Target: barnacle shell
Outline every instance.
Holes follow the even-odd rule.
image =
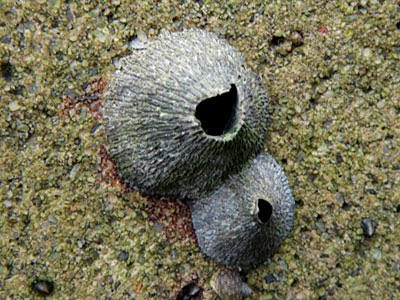
[[[244,282],[242,280],[237,272],[231,269],[226,268],[222,268],[214,273],[211,279],[210,284],[214,291],[217,293],[221,300],[240,300],[251,296],[253,292],[249,286]]]
[[[189,203],[192,211],[192,220],[200,248],[206,254],[223,264],[230,266],[249,267],[254,264],[263,263],[273,251],[284,239],[288,234],[292,225],[294,200],[285,175],[282,169],[269,154],[260,154],[248,167],[238,174],[230,177],[219,189],[210,195]]]
[[[109,85],[105,97],[104,116],[111,157],[116,163],[118,172],[129,186],[149,195],[188,198],[196,199],[220,186],[228,176],[241,170],[261,149],[266,136],[267,115],[266,108],[268,100],[259,77],[245,66],[243,56],[225,41],[210,33],[200,30],[188,30],[174,33],[163,32],[156,41],[150,42],[146,50],[137,50],[131,55],[121,60],[120,65]]]

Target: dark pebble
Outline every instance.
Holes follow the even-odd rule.
[[[398,206],[397,204],[396,211],[398,213],[400,213],[400,203]]]
[[[368,238],[373,236],[375,232],[377,225],[377,224],[374,220],[366,218],[367,219],[363,219],[361,223],[361,228],[363,229],[363,233],[365,237],[369,237]]]
[[[338,164],[343,162],[344,161],[342,156],[339,152],[337,155],[336,153],[336,161]]]
[[[84,83],[83,83],[81,87],[83,89],[81,90],[86,90],[89,85],[89,84],[90,83],[86,82]]]
[[[54,290],[54,286],[53,282],[46,280],[37,280],[32,283],[32,289],[36,292],[42,296],[46,296],[50,295],[53,291]]]
[[[182,289],[178,294],[176,298],[176,300],[198,300],[202,299],[202,297],[203,289],[194,283],[190,283],[185,286]]]
[[[71,8],[68,4],[66,11],[67,20],[70,22],[74,20],[75,17],[73,13],[72,12]]]
[[[323,123],[324,127],[328,128],[326,127],[328,127],[333,123],[333,119],[329,117],[324,121],[324,125]]]
[[[3,36],[0,41],[2,42],[0,43],[6,44],[10,44],[11,42],[11,37],[7,35],[5,36]]]
[[[65,96],[72,100],[74,100],[76,98],[77,94],[75,91],[70,90],[66,90],[64,93]]]
[[[275,276],[271,274],[268,274],[264,276],[264,281],[265,279],[266,283],[270,283],[279,282],[280,280],[280,278],[279,277],[275,277]]]
[[[392,271],[395,272],[399,272],[400,270],[400,263],[394,263],[392,266]]]
[[[98,74],[99,73],[97,64],[96,66],[90,67],[88,70],[88,75],[90,76],[94,76]]]
[[[349,210],[351,206],[348,202],[344,201],[341,207],[343,210],[348,211]]]
[[[99,96],[97,95],[90,95],[86,97],[85,96],[86,101],[91,101],[100,99],[99,98]]]
[[[129,253],[125,251],[121,251],[118,256],[118,260],[121,261],[126,261],[128,259],[129,255]]]
[[[283,43],[285,40],[285,38],[280,36],[273,36],[270,43],[272,44],[270,45],[277,46],[283,44]]]
[[[94,137],[98,129],[101,128],[102,124],[96,124],[91,128],[90,135],[92,137]]]
[[[116,56],[112,58],[112,64],[117,68],[121,67],[120,66],[120,59],[122,59],[118,56]]]
[[[12,64],[8,62],[3,62],[2,64],[1,62],[0,68],[1,74],[3,78],[7,81],[11,81],[13,76],[14,70],[14,68]]]

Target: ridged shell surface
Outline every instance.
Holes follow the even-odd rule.
[[[285,175],[282,169],[269,154],[259,154],[248,167],[238,174],[230,177],[219,189],[212,194],[196,201],[191,201],[192,220],[200,248],[203,252],[224,265],[231,266],[247,267],[264,262],[289,233],[292,226],[294,200]]]
[[[213,289],[218,295],[221,300],[241,300],[252,295],[253,291],[250,288],[240,277],[239,273],[231,269],[223,268],[213,274],[210,283]]]
[[[148,195],[197,199],[219,187],[229,175],[239,172],[261,149],[266,137],[268,99],[259,77],[245,66],[243,56],[224,40],[211,33],[194,29],[175,33],[163,32],[156,41],[150,42],[146,50],[137,50],[131,55],[120,60],[120,65],[109,85],[105,95],[104,114],[110,156],[115,162],[119,173],[130,187],[138,190]]]

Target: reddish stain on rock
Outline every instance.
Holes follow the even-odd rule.
[[[123,179],[118,176],[115,163],[111,159],[109,156],[105,145],[101,145],[100,149],[98,151],[98,155],[100,159],[98,165],[98,169],[99,175],[98,180],[99,182],[103,181],[112,186],[118,186],[125,192],[133,192],[128,187],[125,183],[124,185]]]
[[[328,27],[324,25],[319,25],[317,29],[319,33],[324,34],[328,33],[329,31]]]
[[[102,98],[101,96],[104,91],[107,85],[101,77],[99,79],[88,84],[83,95],[77,97],[72,99],[68,96],[64,96],[62,100],[63,102],[63,108],[58,111],[57,114],[60,117],[65,118],[69,116],[69,111],[73,109],[78,116],[81,112],[82,106],[88,107],[91,113],[94,120],[98,120],[102,118],[101,110],[100,109],[102,105]]]
[[[189,207],[183,202],[178,200],[147,198],[147,212],[150,222],[158,222],[163,224],[163,232],[171,243],[178,241],[189,240],[193,243],[196,243],[196,238],[192,224]]]

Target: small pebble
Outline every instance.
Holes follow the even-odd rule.
[[[120,251],[119,255],[118,256],[118,261],[126,261],[129,257],[129,253],[125,251]]]
[[[264,278],[266,282],[266,283],[270,283],[279,282],[280,280],[280,279],[271,274],[266,274],[268,275],[264,276]]]
[[[79,164],[75,164],[72,168],[69,174],[70,179],[74,179],[76,175],[80,169],[80,164],[78,163]]]
[[[12,40],[10,36],[6,35],[7,36],[4,36],[0,39],[1,43],[6,44],[10,44]]]
[[[13,202],[9,200],[5,200],[3,203],[4,207],[6,208],[10,208],[11,207]]]
[[[400,263],[394,263],[392,266],[392,271],[397,272],[399,272],[400,270]]]
[[[104,127],[103,124],[96,124],[91,128],[90,135],[92,137],[93,137],[97,134],[95,133],[98,132],[98,130]]]
[[[242,280],[238,272],[228,268],[222,268],[214,273],[211,279],[210,284],[213,289],[217,294],[221,300],[240,300],[244,298],[250,297],[253,293],[252,289],[244,282]]]
[[[137,36],[129,41],[129,47],[132,49],[139,50],[146,49],[147,47],[147,39],[146,34],[142,31],[138,31]]]
[[[98,40],[102,43],[104,43],[106,40],[106,36],[102,31],[98,30],[94,32],[94,34]]]
[[[164,224],[161,222],[156,222],[153,226],[154,231],[157,233],[163,232],[162,231],[164,228]]]
[[[0,66],[1,75],[3,76],[6,81],[11,81],[13,76],[14,70],[14,68],[12,64],[8,62],[4,63],[1,63]]]
[[[18,103],[17,101],[14,101],[9,104],[9,109],[13,112],[19,110],[21,107]]]
[[[363,54],[364,58],[369,59],[372,55],[372,50],[369,48],[364,48],[362,51],[362,56]]]
[[[380,109],[381,109],[385,106],[386,102],[384,99],[382,100],[377,103],[377,107]]]
[[[382,254],[381,250],[377,249],[372,249],[371,252],[372,257],[377,260],[380,260],[382,258]]]
[[[377,225],[377,224],[374,220],[366,218],[367,219],[363,219],[361,223],[361,228],[363,229],[363,233],[365,237],[369,237],[368,238],[373,236],[375,232]]]
[[[70,99],[72,100],[76,98],[77,94],[75,91],[70,90],[66,90],[65,92],[64,90],[64,95]]]
[[[42,296],[48,296],[52,293],[54,289],[54,285],[53,282],[46,280],[37,280],[33,282],[31,287],[32,287],[33,290]]]
[[[112,63],[118,70],[121,66],[120,59],[122,59],[118,56],[116,56],[112,58]]]
[[[176,299],[177,300],[198,300],[202,299],[202,297],[203,289],[194,283],[193,282],[184,286],[177,296]]]
[[[290,39],[295,47],[299,47],[300,46],[304,44],[302,43],[304,43],[302,34],[299,32],[296,31],[294,32],[290,35]]]

